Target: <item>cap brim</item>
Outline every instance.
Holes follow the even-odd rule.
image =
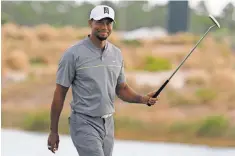
[[[116,23],[116,22],[112,17],[108,16],[99,16],[101,17],[92,18],[95,20],[100,20],[106,18],[111,18],[109,19],[113,20],[114,23]]]

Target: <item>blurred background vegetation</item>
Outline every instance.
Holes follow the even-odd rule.
[[[41,24],[49,24],[55,27],[62,27],[67,25],[71,26],[82,27],[87,27],[87,21],[90,10],[96,5],[87,1],[79,4],[75,1],[8,1],[2,1],[2,15],[1,19],[3,24],[8,22],[15,23],[21,25],[33,26]],[[131,30],[136,29],[142,27],[167,27],[168,5],[159,5],[161,4],[150,5],[148,1],[119,1],[118,3],[114,3],[111,1],[101,1],[100,4],[105,4],[113,7],[116,13],[116,19],[117,23],[115,26],[115,30]],[[207,18],[209,13],[204,1],[200,1],[196,8],[189,8],[189,32],[201,33],[205,31],[212,22]],[[219,22],[223,23],[223,27],[228,34],[235,31],[235,22],[232,18],[234,13],[234,7],[232,3],[228,3],[224,8],[220,17],[216,17]],[[137,17],[139,18],[132,18]]]

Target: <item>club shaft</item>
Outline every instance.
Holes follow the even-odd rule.
[[[209,28],[206,32],[197,43],[192,49],[188,55],[187,55],[176,69],[169,78],[168,80],[170,81],[170,80],[175,74],[187,59],[192,53],[203,39],[207,34],[210,30],[212,28],[217,25],[214,25],[210,27]]]
[[[210,27],[209,28],[201,38],[192,49],[188,55],[187,55],[176,69],[169,78],[170,79],[167,79],[153,96],[155,98],[158,96],[168,83],[170,80],[175,74],[187,59],[192,53],[199,44],[207,34],[210,30],[212,28],[217,25],[214,25]],[[150,106],[149,103],[148,106]]]

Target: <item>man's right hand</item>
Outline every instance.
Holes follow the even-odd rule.
[[[54,153],[55,153],[56,150],[57,152],[59,145],[59,137],[58,133],[53,133],[52,131],[49,135],[48,140],[48,149]]]

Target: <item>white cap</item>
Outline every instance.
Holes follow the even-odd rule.
[[[99,5],[97,6],[91,10],[90,17],[90,19],[99,20],[103,19],[104,18],[111,18],[115,23],[114,17],[115,19],[115,14],[114,10],[110,7],[106,5]]]

